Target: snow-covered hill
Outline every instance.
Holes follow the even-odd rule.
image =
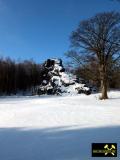
[[[25,97],[0,98],[0,160],[83,160],[91,160],[89,159],[97,160],[97,158],[91,158],[91,143],[95,142],[102,143],[112,143],[110,142],[118,143],[118,148],[120,147],[120,91],[113,91],[109,93],[110,99],[103,101],[98,100],[98,94],[94,94],[89,96],[84,95],[68,96],[61,97],[57,96]],[[118,157],[114,159],[116,160],[120,159],[120,150],[118,149]],[[110,160],[106,157],[105,160]],[[100,158],[103,160],[104,158]]]

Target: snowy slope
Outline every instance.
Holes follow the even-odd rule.
[[[25,97],[0,98],[0,160],[83,160],[81,159],[87,160],[91,159],[96,160],[100,158],[91,158],[91,143],[96,142],[100,143],[109,142],[109,143],[114,142],[118,143],[119,150],[120,148],[120,91],[114,91],[109,93],[110,100],[103,101],[98,101],[98,94],[88,96],[82,95],[61,97],[53,96],[29,97]],[[116,160],[120,159],[120,154],[119,156]]]

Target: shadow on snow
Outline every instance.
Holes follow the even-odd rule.
[[[94,159],[92,160],[100,159],[98,158],[92,158],[91,155],[91,143],[95,142],[102,143],[118,143],[118,155],[119,154],[120,142],[120,126],[112,126],[108,127],[95,128],[77,129],[70,129],[69,127],[44,129],[35,129],[27,130],[24,128],[1,128],[0,131],[0,160],[83,160],[87,160]],[[105,160],[109,160],[111,158],[100,158],[102,160],[105,159]],[[119,157],[113,159],[118,160],[120,155],[117,156]]]

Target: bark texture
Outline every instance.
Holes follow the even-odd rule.
[[[102,64],[102,66],[101,64],[99,68],[100,72],[100,76],[101,86],[101,94],[102,94],[100,98],[101,100],[104,99],[108,99],[107,90],[108,86],[107,88],[108,84],[107,73],[107,69],[106,65]]]

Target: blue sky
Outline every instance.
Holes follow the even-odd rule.
[[[95,15],[96,13],[105,11],[109,11],[113,10],[120,11],[120,2],[109,0],[0,0],[0,56],[7,57],[17,60],[32,59],[37,62],[41,62],[48,58],[53,57],[60,58],[64,58],[64,53],[68,50],[70,45],[69,38],[70,34],[77,26],[80,20],[83,20]]]

